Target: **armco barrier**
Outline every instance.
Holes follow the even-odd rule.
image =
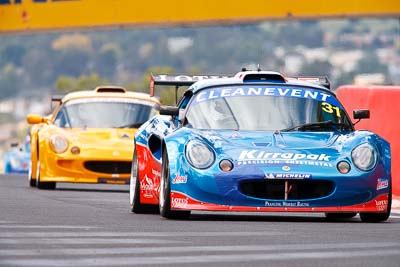
[[[378,134],[390,142],[392,157],[392,178],[393,194],[400,196],[400,86],[342,86],[337,89],[336,93],[339,99],[349,113],[349,114],[352,119],[352,110],[357,109],[370,109],[370,119],[365,119],[356,124],[356,129],[368,129]]]

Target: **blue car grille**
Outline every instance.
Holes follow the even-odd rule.
[[[274,180],[252,181],[245,181],[239,184],[239,191],[245,195],[252,197],[264,199],[277,200],[302,200],[319,198],[324,197],[329,195],[333,192],[334,188],[334,183],[330,181],[308,180],[285,180]]]

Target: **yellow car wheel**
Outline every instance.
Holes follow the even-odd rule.
[[[32,169],[33,168],[29,167],[28,178],[30,188],[31,187],[35,187],[36,185],[36,180],[32,178]]]
[[[54,182],[41,182],[40,179],[40,161],[38,156],[37,167],[37,173],[36,177],[37,177],[36,185],[38,189],[43,189],[54,190],[56,186],[56,183]]]

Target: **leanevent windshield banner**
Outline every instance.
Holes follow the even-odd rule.
[[[400,7],[399,0],[282,0],[278,1],[272,0],[253,0],[247,3],[240,0],[171,0],[167,1],[163,0],[144,1],[132,0],[0,0],[0,34],[11,33],[28,33],[42,31],[53,31],[69,29],[130,27],[212,25],[250,23],[267,20],[310,19],[356,17],[400,17]]]

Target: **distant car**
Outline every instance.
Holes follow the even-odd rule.
[[[53,97],[52,101],[57,103],[51,115],[44,117],[33,114],[27,115],[27,122],[34,125],[31,130],[31,154],[32,162],[29,174],[29,186],[36,186],[40,189],[54,189],[57,182],[78,183],[105,183],[124,184],[129,183],[133,153],[133,146],[134,134],[139,126],[158,113],[160,104],[157,98],[151,97],[147,94],[127,91],[123,87],[111,86],[100,86],[94,90],[69,93],[63,97]]]
[[[29,171],[31,161],[30,156],[31,151],[30,150],[30,141],[29,134],[25,139],[21,146],[17,143],[12,143],[9,150],[4,156],[3,161],[4,169],[4,173],[8,174],[13,173],[28,173]]]
[[[224,78],[201,76],[185,76],[153,75],[151,88],[154,92],[154,85],[190,86],[183,94],[176,106],[161,107],[160,114],[141,126],[136,134],[130,189],[130,200],[131,212],[140,213],[159,211],[164,218],[187,218],[192,211],[299,212],[322,212],[329,218],[335,219],[352,218],[359,213],[362,221],[375,222],[388,220],[391,208],[391,156],[389,143],[378,135],[366,130],[355,130],[349,116],[333,92],[328,89],[330,83],[325,77],[289,78],[277,72],[253,71],[242,71],[232,77]],[[369,118],[369,110],[353,110],[353,117],[358,120]]]

